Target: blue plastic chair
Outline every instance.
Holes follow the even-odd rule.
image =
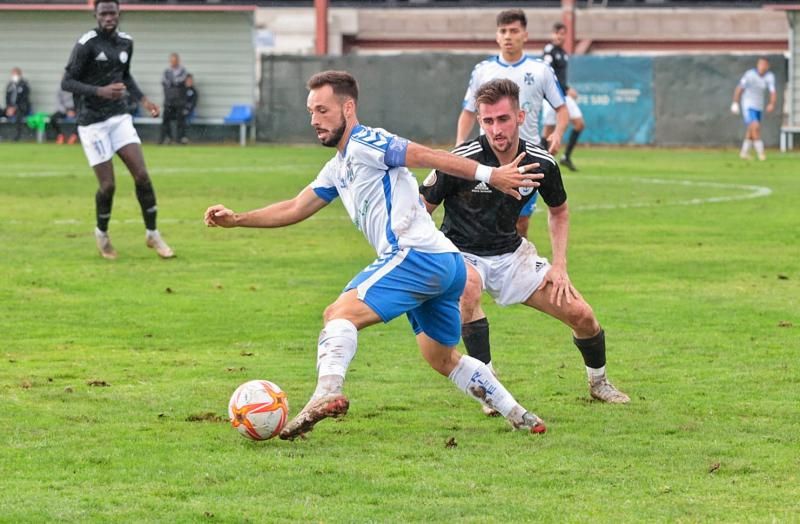
[[[224,124],[239,125],[240,133],[240,145],[245,147],[247,138],[247,128],[253,121],[253,108],[248,105],[233,105],[228,115],[224,119]]]
[[[233,105],[228,115],[224,119],[225,124],[246,124],[251,122],[253,117],[253,110],[251,106],[247,105]]]

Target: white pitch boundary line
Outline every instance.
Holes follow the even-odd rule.
[[[570,210],[583,211],[606,210],[682,205],[697,205],[735,201],[766,197],[772,194],[772,188],[763,186],[684,180],[672,180],[652,178],[643,178],[635,177],[631,178],[598,176],[581,176],[580,178],[591,178],[601,180],[619,180],[662,185],[674,185],[718,188],[722,189],[739,189],[745,193],[729,196],[720,196],[656,203],[649,202],[633,203],[585,205],[577,206]]]

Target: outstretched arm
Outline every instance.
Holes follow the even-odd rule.
[[[329,203],[316,195],[312,188],[308,186],[292,199],[279,202],[263,208],[243,213],[237,213],[220,204],[209,207],[206,211],[204,217],[205,224],[210,227],[222,227],[226,228],[239,227],[270,228],[282,227],[297,223],[311,216]]]
[[[539,167],[538,163],[518,167],[519,162],[524,158],[525,153],[520,154],[510,163],[498,168],[493,168],[481,165],[474,161],[442,150],[434,150],[409,141],[406,153],[404,166],[411,168],[432,168],[457,177],[469,180],[481,180],[493,186],[499,190],[518,199],[522,198],[517,189],[521,187],[537,187],[541,184],[537,180],[543,178],[543,174],[530,172]]]

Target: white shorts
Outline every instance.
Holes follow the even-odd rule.
[[[565,96],[566,104],[570,120],[574,120],[583,117],[582,112],[576,101],[571,96]],[[556,126],[556,115],[554,110],[547,101],[543,101],[543,126]]]
[[[116,151],[129,144],[136,143],[140,145],[141,141],[133,125],[132,118],[130,114],[112,116],[106,120],[86,126],[78,126],[77,128],[84,151],[89,163],[92,167],[112,159]]]
[[[480,275],[483,287],[493,298],[498,305],[505,306],[525,302],[541,284],[551,266],[547,259],[538,256],[535,246],[525,238],[515,252],[492,256],[480,256],[468,253],[463,253],[464,258]]]

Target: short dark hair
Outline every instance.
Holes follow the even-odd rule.
[[[476,93],[476,106],[480,106],[480,104],[485,104],[490,105],[498,103],[502,98],[509,98],[515,107],[519,108],[519,87],[515,82],[509,79],[495,79],[482,84],[478,89]]]
[[[561,22],[557,22],[553,24],[552,28],[553,32],[558,32],[567,28],[565,24]]]
[[[519,9],[511,9],[502,11],[497,15],[496,20],[496,24],[499,28],[499,26],[511,24],[515,22],[519,21],[524,28],[528,27],[527,26],[527,19],[525,14],[523,10]]]
[[[113,3],[117,5],[119,8],[119,0],[95,0],[94,3],[94,8],[95,12],[97,10],[97,6],[101,3]]]
[[[332,87],[334,94],[340,97],[345,97],[352,98],[356,103],[358,100],[358,85],[356,80],[353,75],[346,71],[340,71],[331,70],[318,73],[312,76],[307,83],[307,89],[312,90],[328,85]]]

